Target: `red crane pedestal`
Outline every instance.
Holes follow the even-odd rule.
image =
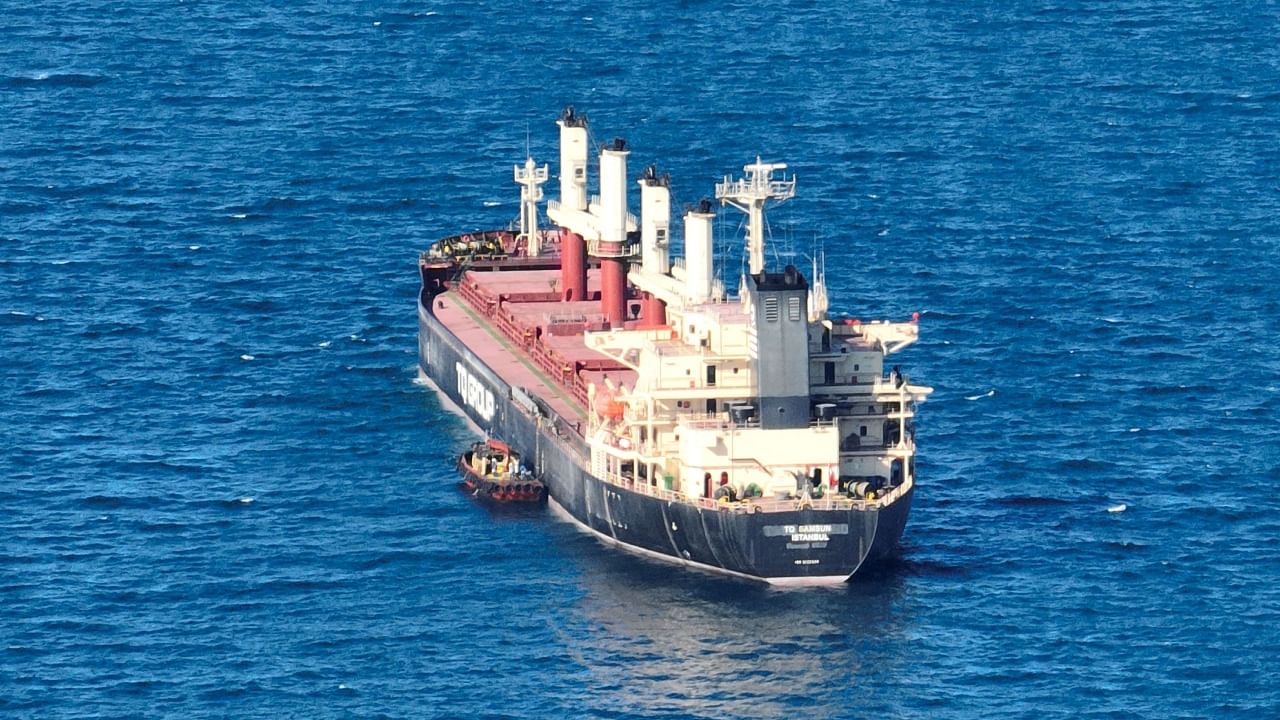
[[[586,246],[582,236],[562,228],[561,233],[561,262],[560,295],[563,302],[587,300],[587,279]]]
[[[607,257],[601,259],[601,310],[611,329],[623,329],[626,316],[626,261],[622,258]]]
[[[645,298],[642,313],[643,324],[647,327],[659,327],[666,324],[665,303],[657,297],[651,294],[647,294]]]

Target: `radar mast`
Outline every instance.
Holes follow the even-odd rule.
[[[548,165],[537,167],[532,156],[527,156],[524,166],[513,166],[514,181],[522,186],[521,195],[520,232],[516,239],[525,238],[528,257],[537,257],[540,253],[540,236],[538,230],[538,202],[544,198],[541,185],[549,179]]]
[[[747,214],[749,219],[747,239],[749,258],[749,272],[754,275],[764,271],[764,206],[771,200],[780,203],[795,196],[795,177],[774,180],[773,173],[787,169],[786,163],[763,163],[758,155],[756,162],[744,166],[745,178],[736,181],[725,175],[724,181],[716,184],[716,196],[718,200]]]

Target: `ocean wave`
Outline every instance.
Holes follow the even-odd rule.
[[[29,75],[9,76],[0,78],[0,84],[14,89],[47,87],[52,88],[90,88],[109,81],[108,77],[94,74],[70,72],[72,73],[37,73]]]

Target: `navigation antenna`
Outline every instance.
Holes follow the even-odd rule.
[[[787,169],[785,163],[763,163],[758,155],[755,163],[744,166],[745,178],[736,181],[725,175],[724,181],[716,184],[716,197],[724,204],[729,205],[747,214],[749,219],[747,241],[750,273],[754,275],[764,271],[764,206],[771,200],[780,203],[795,196],[795,177],[773,180],[773,172]]]
[[[520,230],[517,240],[524,237],[526,245],[526,254],[531,257],[537,257],[540,253],[540,234],[538,230],[538,202],[542,200],[544,194],[540,186],[549,179],[549,166],[537,167],[533,158],[528,153],[524,166],[513,166],[515,182],[522,186],[521,194]]]
[[[829,307],[829,302],[825,272],[825,248],[813,256],[812,285],[808,298],[808,313],[810,322],[819,322],[826,319]]]

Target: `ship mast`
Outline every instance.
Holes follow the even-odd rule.
[[[716,197],[724,204],[729,205],[747,214],[749,219],[747,239],[749,258],[749,272],[754,275],[764,271],[764,207],[769,200],[782,202],[795,196],[795,177],[773,180],[773,172],[787,169],[785,163],[763,163],[758,155],[755,163],[744,166],[745,178],[736,181],[725,175],[724,181],[716,184]]]
[[[520,231],[516,239],[525,238],[528,257],[537,257],[540,253],[540,236],[538,232],[538,202],[544,198],[541,185],[549,179],[548,165],[537,167],[532,157],[528,155],[524,166],[513,166],[514,181],[522,186],[521,193]]]

